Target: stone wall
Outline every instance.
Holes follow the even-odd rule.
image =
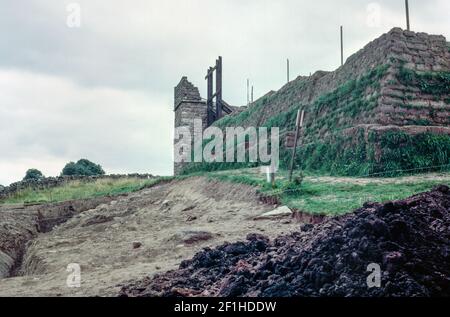
[[[203,130],[207,128],[207,111],[206,102],[202,100],[198,88],[188,81],[186,77],[183,77],[180,82],[175,88],[174,92],[175,100],[175,129],[181,127],[188,127],[191,135],[191,141],[196,136],[201,138]],[[186,164],[186,162],[174,162],[174,174],[178,175]],[[201,131],[194,131],[194,120],[202,120],[202,127]],[[190,143],[192,148],[193,144],[190,140],[186,140],[186,143]],[[174,144],[178,142],[179,140],[175,138]]]
[[[450,54],[445,37],[438,35],[429,35],[425,33],[417,33],[395,29],[389,33],[391,44],[389,48],[389,57],[393,64],[389,70],[389,74],[382,80],[378,107],[375,111],[374,121],[379,124],[404,126],[417,124],[419,121],[422,125],[439,126],[450,126],[450,89],[445,93],[439,96],[435,94],[425,93],[417,83],[403,83],[399,78],[400,67],[422,73],[450,72]]]
[[[438,99],[434,96],[426,95],[417,87],[401,85],[397,78],[400,60],[406,68],[421,72],[450,71],[450,53],[445,37],[438,35],[429,35],[425,33],[416,33],[396,28],[369,43],[362,49],[348,58],[343,66],[332,72],[319,71],[310,76],[301,76],[286,85],[276,92],[264,97],[264,106],[259,99],[248,110],[251,114],[242,125],[249,126],[263,126],[270,118],[299,106],[310,106],[321,97],[338,89],[350,81],[360,78],[372,70],[382,65],[391,65],[385,77],[381,79],[377,88],[367,91],[366,97],[375,96],[379,99],[377,107],[355,119],[355,124],[387,124],[410,125],[419,120],[428,120],[433,125],[448,125],[449,104],[445,102],[450,96],[442,96]],[[306,120],[317,120],[316,117],[307,116]],[[257,107],[257,111],[252,111],[252,107]],[[430,110],[435,116],[430,116]]]
[[[182,102],[191,101],[197,102],[202,100],[199,92],[198,88],[188,81],[187,77],[182,77],[181,81],[180,82],[175,88],[175,111],[177,108]]]

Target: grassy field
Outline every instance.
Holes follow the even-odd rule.
[[[42,203],[67,201],[70,200],[85,199],[98,197],[119,195],[137,191],[157,184],[171,178],[160,178],[144,179],[129,177],[130,178],[112,179],[100,179],[92,182],[74,181],[68,183],[62,186],[43,190],[27,189],[19,192],[11,197],[0,202],[0,204]]]
[[[391,178],[371,178],[337,177],[310,175],[306,175],[301,183],[288,183],[286,171],[280,171],[277,175],[276,184],[274,188],[266,181],[266,175],[257,168],[249,168],[245,169],[213,172],[205,172],[177,177],[179,180],[194,176],[202,176],[223,181],[246,184],[259,187],[261,192],[265,194],[278,197],[282,204],[312,214],[338,215],[350,212],[360,207],[367,201],[382,202],[405,198],[421,192],[427,191],[440,184],[450,184],[450,173],[437,173]],[[112,196],[134,192],[173,178],[140,179],[136,178],[124,178],[122,179],[103,179],[92,182],[72,181],[63,186],[42,190],[26,189],[5,200],[0,201],[0,204],[40,203],[57,202],[106,196]]]
[[[421,192],[427,191],[440,184],[450,184],[450,173],[438,173],[392,178],[354,178],[346,177],[306,176],[301,184],[288,184],[286,172],[281,171],[278,175],[275,188],[271,187],[265,179],[266,176],[257,169],[247,169],[243,170],[209,173],[208,177],[220,180],[246,184],[260,187],[262,193],[276,196],[288,207],[295,208],[304,212],[313,214],[338,215],[350,212],[360,207],[366,202],[383,202],[405,198]]]

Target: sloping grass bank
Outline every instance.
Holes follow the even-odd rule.
[[[258,186],[263,194],[277,197],[283,204],[306,213],[333,216],[348,213],[360,207],[366,202],[384,202],[394,200],[403,199],[422,192],[428,191],[441,184],[450,184],[450,173],[428,174],[410,177],[390,178],[349,178],[314,176],[306,176],[301,184],[288,183],[285,170],[280,172],[274,188],[266,182],[264,174],[258,173],[258,169],[247,169],[228,173],[220,172],[206,174],[212,179]]]
[[[158,178],[144,179],[129,177],[118,179],[99,179],[91,182],[81,181],[73,181],[61,186],[53,188],[38,190],[31,188],[23,190],[0,202],[0,204],[42,203],[59,202],[71,200],[86,199],[98,197],[121,195],[141,190],[147,187],[153,186],[165,181],[169,181],[171,178],[160,177]]]

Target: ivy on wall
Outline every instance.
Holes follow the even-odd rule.
[[[303,169],[339,175],[354,176],[368,176],[372,175],[389,176],[398,176],[410,173],[412,171],[431,171],[450,170],[450,136],[426,133],[411,135],[401,131],[389,131],[378,136],[372,132],[366,142],[364,134],[361,130],[357,135],[352,137],[339,135],[332,136],[326,140],[313,143],[299,149],[296,164]],[[378,149],[378,157],[374,156]]]
[[[408,69],[402,65],[401,66],[397,77],[402,84],[406,86],[414,86],[419,88],[423,93],[431,95],[438,97],[446,96],[450,94],[450,72],[426,72],[420,73],[410,69]],[[446,98],[446,102],[448,103],[448,98]]]

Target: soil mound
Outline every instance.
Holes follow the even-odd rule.
[[[247,241],[232,244],[226,243],[214,249],[205,249],[197,254],[190,260],[182,262],[178,270],[172,271],[123,286],[119,296],[249,296],[270,297],[317,296],[450,296],[450,189],[446,186],[440,186],[432,191],[403,200],[384,204],[368,203],[351,215],[337,219],[333,219],[315,226],[307,225],[302,227],[299,232],[270,241],[264,236],[252,234],[247,237]],[[367,281],[373,273],[367,269],[376,264],[381,268],[381,287],[369,287]]]

